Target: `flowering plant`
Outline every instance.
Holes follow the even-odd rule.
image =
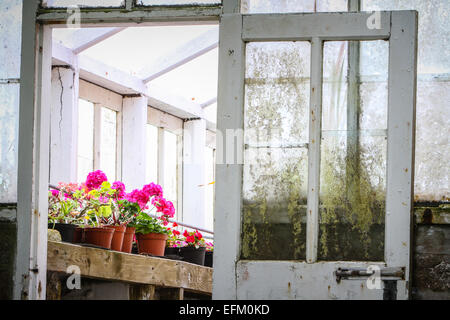
[[[164,234],[168,234],[169,230],[162,225],[161,222],[145,213],[145,212],[141,211],[141,213],[137,216],[136,221],[137,222],[133,225],[136,227],[136,234],[146,234],[153,233]]]
[[[208,252],[213,252],[214,248],[214,244],[211,242],[205,242],[206,250]]]
[[[81,216],[80,212],[78,210],[78,203],[69,196],[64,191],[54,190],[49,191],[49,210],[48,217],[49,223],[75,223],[80,220]]]
[[[193,246],[196,248],[205,247],[205,241],[201,233],[197,230],[190,232],[189,233],[186,229],[183,234],[184,238],[185,236],[185,241],[188,247],[189,246]]]
[[[106,176],[100,169],[88,174],[85,182],[80,184],[72,183],[59,183],[58,188],[49,192],[49,220],[55,222],[62,221],[67,223],[90,224],[95,226],[108,225],[139,225],[138,229],[142,231],[152,229],[162,231],[174,215],[175,211],[173,204],[164,198],[161,186],[151,183],[143,186],[142,190],[136,189],[129,193],[126,193],[125,185],[121,181],[116,181],[111,185]],[[157,220],[147,214],[152,209],[156,210]]]
[[[179,225],[175,222],[172,223],[172,228],[168,228],[169,232],[169,234],[168,238],[166,242],[166,247],[170,247],[177,248],[181,247],[186,246],[186,242],[181,238],[180,234],[181,234],[179,230],[174,229]]]

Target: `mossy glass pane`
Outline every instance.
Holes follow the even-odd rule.
[[[354,42],[326,42],[324,46],[324,69],[320,180],[319,241],[318,260],[345,260],[380,261],[384,260],[384,236],[386,181],[387,119],[387,89],[388,43],[384,41]]]
[[[264,43],[248,43],[246,50],[245,107],[244,122],[244,141],[245,145],[243,179],[243,205],[241,258],[257,260],[305,260],[306,242],[307,167],[308,118],[309,98],[310,46],[309,42],[268,42]]]

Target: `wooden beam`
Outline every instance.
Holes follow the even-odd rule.
[[[188,100],[182,97],[177,96],[163,88],[154,85],[146,86],[142,80],[132,75],[96,60],[86,56],[77,56],[68,48],[59,44],[53,44],[52,48],[53,52],[53,62],[57,64],[74,66],[78,65],[80,77],[82,79],[108,89],[122,95],[133,94],[140,94],[148,97],[148,104],[153,107],[182,119],[199,118],[205,118],[205,114],[203,109],[200,104]],[[208,129],[215,130],[215,119],[206,119],[207,123]]]
[[[85,27],[99,26],[100,23],[102,27],[125,27],[129,26],[168,25],[205,24],[209,23],[216,24],[222,12],[222,5],[173,5],[171,6],[160,6],[138,7],[126,11],[122,8],[80,8],[80,23]],[[50,24],[54,27],[66,27],[67,22],[71,15],[66,9],[56,8],[46,8],[38,10],[37,21],[44,24]]]
[[[215,97],[211,99],[206,101],[207,102],[202,103],[201,106],[203,108],[207,107],[217,102],[217,97]]]
[[[380,14],[380,23],[379,28],[370,29],[366,26],[373,12],[353,12],[342,14],[341,12],[329,13],[298,13],[286,15],[282,14],[248,15],[243,15],[243,24],[242,39],[245,41],[306,41],[316,37],[322,40],[365,40],[388,39],[390,35],[391,16],[390,12],[382,11]]]
[[[191,118],[204,118],[204,112],[201,106],[197,103],[193,102],[181,97],[175,95],[171,92],[166,89],[159,86],[153,85],[149,85],[147,93],[149,105],[155,108],[169,113],[180,118],[186,119]]]
[[[197,265],[186,262],[119,252],[76,245],[67,243],[63,243],[48,241],[48,251],[47,270],[52,271],[61,272],[65,273],[67,269],[70,265],[77,265],[80,269],[80,275],[86,277],[97,279],[112,280],[131,283],[152,285],[164,287],[180,288],[194,292],[212,294],[212,268]]]
[[[147,83],[171,71],[178,67],[183,65],[192,60],[218,47],[218,28],[215,28],[204,33],[185,44],[181,46],[168,56],[163,56],[152,65],[140,72],[143,76],[144,83]]]
[[[74,41],[73,52],[74,54],[78,54],[101,42],[126,29],[125,27],[120,27],[116,28],[113,28],[107,31],[94,29],[81,29],[74,33],[71,37]]]
[[[184,300],[184,289],[182,288],[161,288],[158,290],[159,294],[159,300]]]

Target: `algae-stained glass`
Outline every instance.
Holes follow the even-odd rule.
[[[338,41],[324,43],[322,127],[319,210],[319,237],[318,260],[339,260],[380,261],[384,260],[384,247],[386,180],[387,127],[388,59],[388,41]],[[353,54],[349,54],[350,46],[354,46]],[[349,72],[351,67],[355,72]]]
[[[306,244],[307,166],[308,152],[307,148],[309,119],[310,61],[310,42],[264,42],[262,43],[248,43],[246,47],[245,101],[244,114],[244,141],[245,145],[243,177],[243,202],[241,259],[272,260],[305,260]]]

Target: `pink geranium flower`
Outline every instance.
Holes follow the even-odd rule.
[[[162,187],[160,185],[152,183],[149,184],[145,185],[144,186],[142,190],[142,191],[148,195],[148,197],[154,197],[152,196],[162,197],[163,195]]]
[[[157,212],[159,212],[168,217],[171,218],[173,217],[175,213],[175,209],[172,202],[161,197],[156,197],[152,199],[152,203],[156,208]]]
[[[116,190],[118,199],[123,199],[125,196],[126,195],[125,190],[125,185],[120,181],[115,181],[112,186],[111,188]]]
[[[126,195],[126,199],[131,202],[138,203],[139,207],[140,205],[141,210],[147,209],[148,208],[147,204],[149,200],[149,199],[148,195],[144,192],[140,191],[142,190],[135,189],[130,193]]]
[[[104,181],[107,181],[107,177],[106,176],[101,170],[97,170],[89,173],[86,180],[86,185],[88,189],[95,189],[99,188]]]

